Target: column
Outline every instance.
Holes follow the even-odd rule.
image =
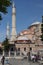
[[[22,56],[21,52],[20,51],[20,56]]]
[[[16,57],[16,50],[14,53]]]
[[[4,55],[4,49],[3,51],[3,57]]]
[[[10,56],[10,50],[9,52],[9,58]]]

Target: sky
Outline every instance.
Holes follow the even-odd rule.
[[[41,22],[42,21],[43,9],[43,0],[12,0],[12,3],[13,1],[16,7],[16,28],[17,34],[26,29],[34,22],[38,21]],[[12,6],[8,7],[7,11],[8,9],[8,13],[6,15],[2,14],[3,19],[4,20],[0,21],[0,42],[2,42],[6,37],[6,27],[8,22],[10,25],[10,32],[11,34],[12,21]]]

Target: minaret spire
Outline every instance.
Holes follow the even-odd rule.
[[[12,26],[11,37],[11,41],[13,41],[13,43],[16,39],[16,9],[13,1],[12,8]]]
[[[13,1],[12,7],[15,7],[15,5]]]
[[[10,36],[10,30],[9,23],[7,23],[7,29],[6,36],[8,40]]]

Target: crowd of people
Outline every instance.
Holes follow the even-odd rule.
[[[31,59],[33,62],[37,62],[40,58],[40,56],[38,55],[33,55],[32,54]]]

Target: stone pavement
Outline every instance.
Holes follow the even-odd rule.
[[[7,65],[39,65],[39,64],[35,62],[36,63],[30,62],[26,59],[20,60],[19,60],[12,58],[13,59],[9,59],[9,64],[4,64]],[[1,62],[0,65],[2,65]]]

